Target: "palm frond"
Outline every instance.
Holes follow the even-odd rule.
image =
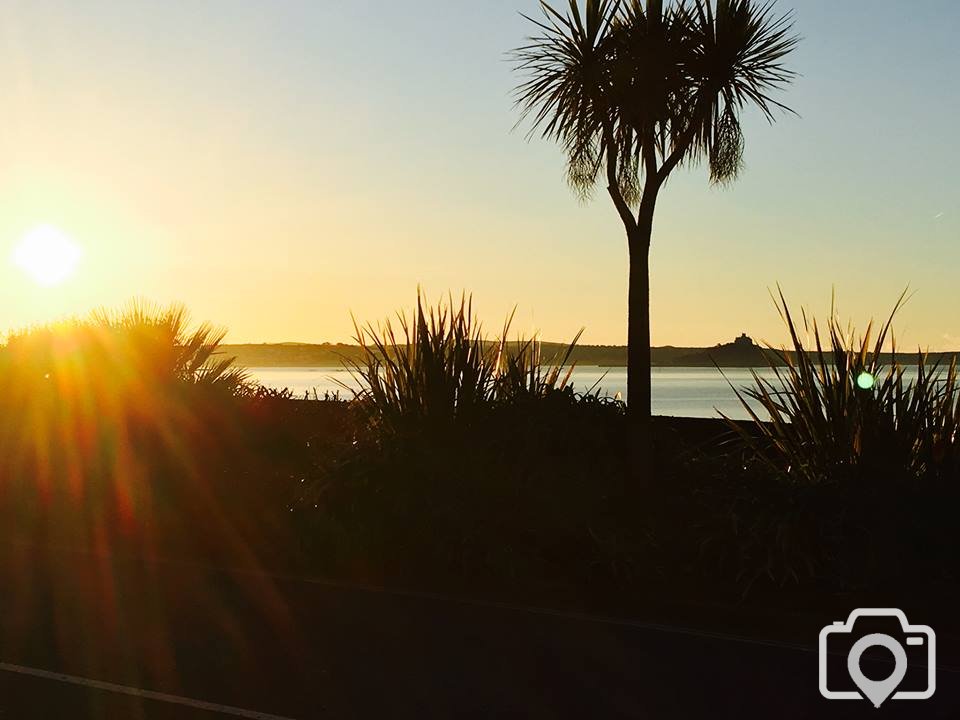
[[[567,179],[572,188],[583,197],[588,196],[596,183],[600,171],[604,145],[603,128],[609,116],[605,91],[607,80],[610,29],[622,3],[618,0],[588,0],[584,12],[580,10],[578,0],[569,0],[567,14],[562,14],[545,2],[541,2],[542,20],[524,16],[539,29],[539,34],[529,38],[527,44],[513,51],[512,56],[517,71],[528,78],[516,87],[515,96],[520,113],[518,124],[530,121],[529,137],[538,134],[543,138],[558,142],[567,154]]]
[[[693,130],[693,138],[684,161],[697,162],[705,158],[709,165],[711,180],[720,183],[735,179],[742,165],[743,139],[740,129],[740,115],[747,106],[756,107],[769,122],[774,122],[776,110],[793,112],[772,96],[796,77],[785,65],[785,59],[795,48],[800,38],[793,33],[793,13],[775,14],[773,1],[741,0],[695,0],[688,14],[690,31],[696,39],[686,71],[692,90],[687,101],[688,124],[680,123],[678,129],[681,133],[688,128]]]
[[[614,165],[620,191],[629,205],[637,205],[646,176],[658,187],[677,165],[707,162],[712,182],[723,183],[735,179],[742,166],[744,143],[740,114],[753,105],[771,122],[777,110],[789,110],[773,96],[796,76],[784,63],[800,39],[793,32],[793,15],[774,13],[774,2],[757,0],[623,0],[588,0],[582,11],[578,0],[569,0],[565,14],[542,2],[543,20],[528,18],[540,31],[512,54],[517,70],[527,78],[515,88],[521,123],[529,120],[530,133],[559,143],[567,157],[567,182],[583,198],[595,187],[606,160]]]

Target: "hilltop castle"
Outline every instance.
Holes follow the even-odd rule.
[[[730,348],[739,350],[752,349],[757,347],[752,338],[742,332],[739,337],[735,338],[732,343],[719,343],[715,346],[718,348]]]

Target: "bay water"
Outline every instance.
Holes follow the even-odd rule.
[[[652,370],[652,405],[654,414],[691,417],[719,417],[719,411],[730,417],[744,419],[748,416],[731,386],[741,388],[754,385],[750,370],[743,368],[726,368],[721,372],[714,368],[664,367]],[[348,370],[331,367],[260,367],[249,369],[253,379],[266,386],[279,389],[288,388],[297,396],[323,397],[325,393],[338,393],[345,398],[352,397],[351,389],[357,388],[358,384]],[[607,368],[592,366],[574,368],[572,381],[576,390],[582,392],[598,390],[604,395],[626,398],[626,369],[622,367]],[[763,377],[773,377],[770,369],[761,369],[757,372]]]

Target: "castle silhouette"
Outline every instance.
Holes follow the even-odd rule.
[[[753,340],[746,333],[742,333],[739,337],[734,338],[733,343],[719,343],[715,346],[718,348],[725,348],[727,347],[737,349],[751,349],[757,347]]]

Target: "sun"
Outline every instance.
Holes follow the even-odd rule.
[[[75,271],[82,254],[80,247],[64,232],[53,226],[45,225],[32,229],[24,235],[14,249],[11,257],[14,264],[41,286],[50,287],[60,284],[71,276]]]

